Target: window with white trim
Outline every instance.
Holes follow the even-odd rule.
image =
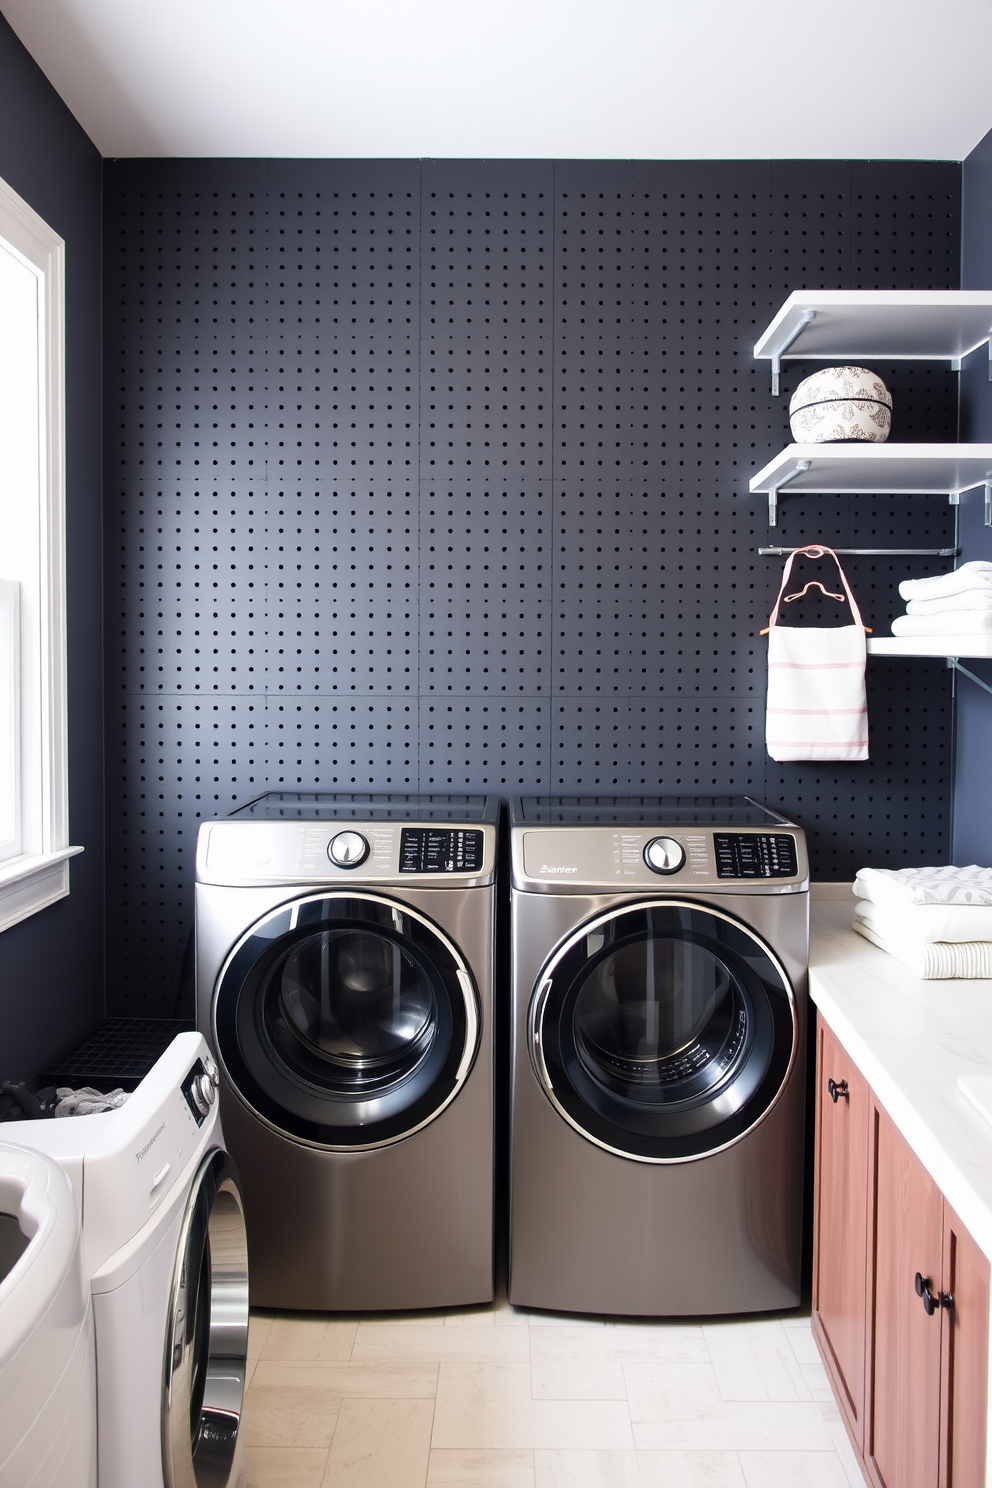
[[[0,180],[0,931],[69,893],[69,858],[80,849],[68,846],[68,816],[65,655],[63,242],[12,189]]]

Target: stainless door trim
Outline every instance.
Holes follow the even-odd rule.
[[[481,1039],[481,1007],[478,989],[468,963],[455,943],[436,923],[401,900],[367,891],[358,886],[310,894],[285,901],[269,910],[244,931],[227,955],[215,980],[210,1007],[210,1024],[213,1048],[231,1089],[254,1118],[284,1139],[319,1151],[362,1152],[380,1149],[404,1140],[430,1125],[454,1100],[464,1085],[476,1059]],[[466,1022],[465,1044],[455,1072],[452,1088],[446,1099],[421,1121],[392,1137],[367,1143],[342,1145],[313,1142],[289,1132],[271,1121],[247,1101],[225,1063],[216,1025],[217,994],[230,965],[242,947],[263,924],[289,910],[296,913],[303,905],[337,899],[362,900],[397,910],[420,923],[446,947],[455,964],[456,978],[462,993]]]
[[[586,1140],[611,1154],[631,1161],[655,1165],[667,1165],[697,1162],[734,1147],[755,1131],[777,1106],[789,1083],[798,1056],[799,1026],[798,1008],[792,982],[780,960],[766,943],[745,923],[707,904],[674,897],[633,900],[612,907],[577,926],[555,949],[538,976],[528,1011],[528,1047],[531,1065],[544,1093],[560,1116]],[[792,1024],[792,1044],[788,1066],[775,1097],[753,1123],[731,1140],[692,1156],[659,1158],[633,1153],[605,1142],[593,1135],[569,1114],[557,1098],[545,1061],[541,1029],[544,1009],[552,987],[556,968],[567,953],[588,934],[632,911],[646,911],[655,908],[673,908],[694,910],[722,919],[748,935],[768,958],[780,976],[788,998]]]
[[[249,1309],[247,1239],[237,1170],[228,1153],[216,1147],[205,1155],[195,1175],[181,1225],[167,1316],[161,1424],[165,1488],[226,1488],[235,1466],[245,1384]],[[209,1314],[202,1324],[206,1331],[205,1379],[196,1423],[191,1420],[194,1353],[204,1299],[198,1294],[205,1271]]]

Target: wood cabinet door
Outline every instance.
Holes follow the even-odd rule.
[[[942,1195],[884,1111],[873,1103],[874,1208],[871,1246],[873,1301],[865,1456],[876,1482],[884,1488],[933,1488],[938,1481],[941,1401],[941,1308],[928,1315],[913,1282],[918,1271],[936,1296],[940,1289],[942,1238]]]
[[[942,1381],[943,1385],[940,1488],[985,1488],[989,1336],[990,1264],[945,1200],[944,1217],[942,1294],[952,1300],[941,1308],[942,1340]]]
[[[848,1428],[859,1451],[863,1451],[866,1337],[867,1216],[869,1177],[869,1087],[821,1016],[817,1026],[816,1143],[814,1226],[813,1332],[839,1403],[847,1418]]]

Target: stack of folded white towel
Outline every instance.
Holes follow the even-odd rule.
[[[892,635],[905,637],[953,634],[968,635],[992,633],[992,561],[972,561],[949,573],[916,580],[905,580],[899,584],[900,596],[908,601],[906,614],[896,618],[891,625]]]
[[[853,928],[906,965],[917,977],[930,979],[951,978],[992,978],[992,869],[973,866],[964,867],[914,868],[897,870],[861,869],[854,880],[854,894],[858,897]]]

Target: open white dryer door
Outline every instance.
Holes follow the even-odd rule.
[[[233,1481],[245,1385],[249,1307],[247,1239],[237,1172],[228,1153],[215,1149],[205,1156],[193,1183],[181,1224],[167,1321],[162,1412],[162,1448],[165,1488],[225,1488]]]

